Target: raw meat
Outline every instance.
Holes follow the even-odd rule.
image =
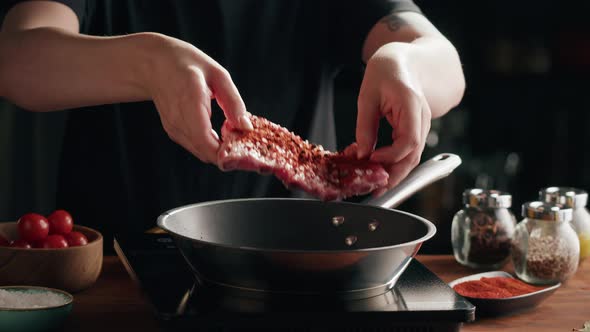
[[[224,171],[235,170],[255,171],[264,174],[274,174],[289,188],[299,188],[323,200],[335,200],[368,193],[387,184],[388,174],[380,164],[364,160],[360,160],[343,152],[337,153],[326,151],[320,146],[311,144],[288,130],[263,118],[251,115],[251,121],[255,130],[246,132],[234,128],[226,121],[222,128],[222,143],[219,153],[219,167]]]

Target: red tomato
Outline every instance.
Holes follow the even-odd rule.
[[[33,247],[26,241],[21,239],[17,239],[19,240],[12,241],[10,244],[10,247],[24,248],[29,249]]]
[[[31,242],[44,239],[48,235],[49,231],[49,224],[47,219],[41,215],[34,213],[29,213],[22,216],[18,221],[18,231],[20,238],[25,240]]]
[[[43,240],[42,244],[42,248],[67,248],[68,244],[64,236],[60,235],[49,235]]]
[[[71,232],[73,227],[73,219],[71,215],[67,211],[63,210],[56,210],[48,216],[49,228],[49,233],[50,235],[54,234],[65,235]]]
[[[70,247],[79,246],[83,246],[87,245],[88,241],[85,235],[79,232],[75,231],[74,231],[64,236],[67,242]]]

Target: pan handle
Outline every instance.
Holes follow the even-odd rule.
[[[396,186],[379,197],[366,200],[362,203],[369,205],[387,208],[395,208],[414,194],[428,185],[437,181],[451,174],[455,168],[459,166],[462,162],[460,157],[456,155],[448,153],[444,153],[438,155],[416,167],[409,175]]]

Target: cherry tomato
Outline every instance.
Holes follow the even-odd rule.
[[[48,221],[44,216],[34,213],[29,213],[22,216],[18,221],[18,231],[20,238],[25,240],[31,242],[44,239],[48,235],[49,231],[49,225]]]
[[[0,246],[9,246],[10,242],[5,238],[1,235],[0,236]]]
[[[61,235],[65,235],[71,232],[73,227],[73,219],[71,215],[67,211],[63,210],[56,210],[48,216],[49,228],[49,234],[51,235],[56,234]]]
[[[70,247],[79,246],[83,246],[87,245],[88,241],[85,235],[81,233],[76,231],[72,231],[72,232],[64,236],[67,242]]]
[[[64,236],[60,235],[49,235],[43,240],[42,244],[42,248],[67,248],[68,244]]]
[[[15,240],[10,243],[10,247],[23,248],[29,249],[33,247],[26,241],[22,239],[17,239],[19,240]]]

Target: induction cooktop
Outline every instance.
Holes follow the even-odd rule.
[[[329,331],[418,332],[459,331],[463,323],[473,321],[475,317],[475,307],[453,290],[417,260],[412,260],[392,290],[382,295],[360,300],[340,300],[307,296],[279,296],[251,297],[199,284],[195,280],[189,267],[169,236],[165,234],[119,234],[115,239],[115,250],[126,268],[132,279],[138,283],[151,303],[164,331],[246,331]]]

